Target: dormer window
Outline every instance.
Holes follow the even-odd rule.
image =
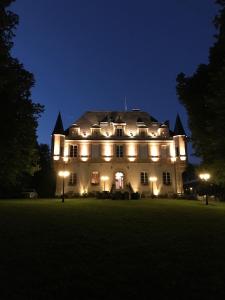
[[[91,128],[92,135],[95,136],[99,136],[100,134],[101,127],[97,124],[94,124]]]
[[[78,135],[78,129],[76,127],[74,130],[74,127],[71,131],[73,136],[74,134],[74,136],[77,135]]]
[[[116,128],[116,136],[120,137],[123,136],[123,129],[121,128]]]
[[[139,127],[138,131],[139,129],[139,136],[142,137],[146,137],[147,135],[147,129],[149,129],[145,126],[140,126],[142,127]]]
[[[72,125],[69,130],[70,130],[70,134],[73,136],[78,136],[80,132],[80,130],[79,126],[75,123],[73,124]]]
[[[92,130],[92,135],[95,136],[99,136],[100,134],[100,129],[95,129],[97,128],[93,129]]]

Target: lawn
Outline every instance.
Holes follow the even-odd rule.
[[[176,299],[196,299],[204,296],[205,299],[222,299],[225,295],[224,281],[225,277],[225,203],[212,203],[207,206],[198,201],[172,200],[136,200],[124,201],[76,199],[72,200],[66,199],[64,205],[58,200],[0,200],[0,238],[1,242],[0,253],[0,270],[1,280],[0,299],[89,299],[167,299],[172,297]]]

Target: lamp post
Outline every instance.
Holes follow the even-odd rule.
[[[64,190],[64,182],[65,178],[69,176],[70,174],[70,172],[68,171],[59,171],[58,174],[60,178],[61,176],[62,180],[62,203],[64,203],[64,197],[65,199]]]
[[[103,191],[105,191],[105,182],[110,178],[107,176],[101,176],[101,180],[103,181]]]
[[[151,184],[151,195],[153,198],[153,183],[157,181],[157,177],[155,176],[151,176],[150,175],[149,180]]]
[[[206,183],[210,178],[212,176],[208,173],[201,173],[200,175],[199,173],[199,178],[204,182]],[[207,189],[205,192],[205,200],[206,200],[205,204],[208,205],[208,200]]]

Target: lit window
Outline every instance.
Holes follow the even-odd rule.
[[[99,183],[99,177],[100,179],[99,172],[97,171],[93,171],[91,174],[91,184],[94,185],[98,185]]]
[[[148,183],[148,173],[146,172],[141,172],[140,175],[140,181],[142,185],[147,185]]]
[[[70,175],[68,185],[73,186],[77,184],[77,177],[76,173],[70,173]]]
[[[77,145],[70,145],[70,157],[77,157],[78,152],[78,148]]]
[[[171,185],[171,177],[169,172],[163,172],[163,184],[166,185]]]
[[[123,157],[123,151],[124,153],[123,149],[123,145],[116,145],[116,157]]]

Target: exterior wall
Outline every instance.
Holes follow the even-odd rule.
[[[185,149],[185,141],[183,137],[179,136],[172,139],[162,140],[116,140],[73,140],[60,138],[61,148],[63,142],[64,154],[58,159],[54,160],[55,168],[56,172],[66,169],[72,173],[76,173],[77,177],[77,181],[76,185],[68,186],[69,178],[65,178],[65,193],[69,192],[82,194],[84,193],[101,191],[105,190],[110,191],[115,181],[115,173],[120,172],[124,173],[124,188],[129,183],[133,190],[147,195],[154,194],[154,195],[183,193],[182,173],[185,169],[186,163],[186,153],[182,150]],[[157,177],[157,181],[152,183],[150,182],[146,185],[140,184],[140,172],[147,172],[147,177],[153,176]],[[99,171],[100,179],[99,185],[91,185],[91,175],[93,171]],[[69,157],[69,145],[78,145],[78,157]],[[119,158],[115,157],[116,145],[124,145],[124,157]],[[171,177],[171,185],[163,185],[163,172],[169,172]],[[56,194],[60,195],[62,191],[62,179],[57,176],[57,185]],[[108,176],[108,180],[104,183],[101,179],[101,176]],[[179,147],[180,156],[176,157],[176,152],[175,147]],[[96,147],[99,147],[99,151],[96,152]],[[58,142],[58,136],[56,135],[56,141]]]

